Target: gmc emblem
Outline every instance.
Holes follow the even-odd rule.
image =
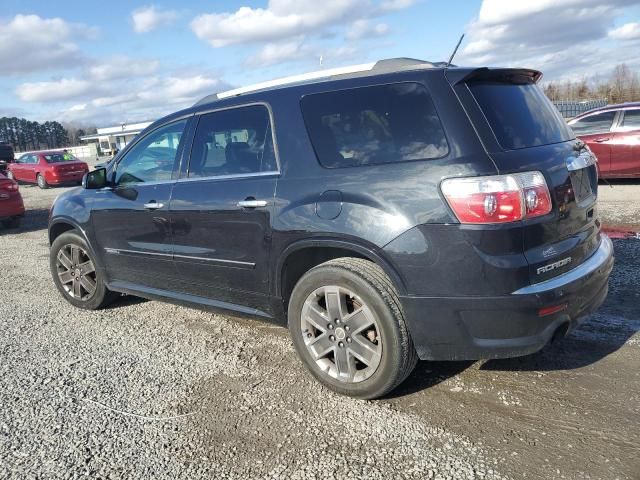
[[[538,275],[551,271],[555,269],[560,268],[572,262],[572,257],[568,257],[558,261],[539,268],[537,269],[537,273]]]

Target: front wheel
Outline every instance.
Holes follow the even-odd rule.
[[[73,230],[62,234],[54,240],[50,250],[50,268],[55,285],[66,300],[73,305],[80,308],[91,310],[99,309],[109,304],[117,296],[107,289],[103,273],[97,268],[91,251],[84,239]]]
[[[40,174],[38,174],[37,177],[37,183],[38,187],[42,189],[46,189],[50,187],[49,186],[44,177]]]
[[[371,399],[382,396],[397,386],[411,373],[417,362],[417,356],[405,323],[398,295],[390,279],[379,266],[369,261],[357,258],[340,258],[322,264],[312,269],[303,276],[294,288],[289,304],[288,317],[289,330],[298,354],[307,368],[324,385],[339,393],[359,398]]]

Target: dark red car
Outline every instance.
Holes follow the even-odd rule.
[[[26,153],[7,166],[7,176],[13,180],[32,183],[37,183],[40,188],[45,189],[52,185],[75,184],[80,184],[84,175],[89,169],[86,163],[77,159],[71,154],[57,151],[49,152],[44,152]]]
[[[606,106],[586,112],[568,122],[578,138],[584,141],[597,157],[600,175],[609,178],[617,178],[640,177],[640,102]]]
[[[23,202],[18,185],[15,181],[8,178],[1,174],[0,175],[0,221],[6,228],[18,226],[21,217],[24,216],[25,210]]]

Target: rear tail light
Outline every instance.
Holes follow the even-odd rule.
[[[0,190],[2,190],[10,192],[16,192],[20,189],[17,183],[11,180],[3,180],[5,181],[0,181]]]
[[[466,224],[487,224],[512,222],[544,215],[550,212],[552,208],[550,194],[543,175],[539,172],[526,172],[513,174],[479,177],[455,178],[443,180],[441,187],[442,192],[459,221]]]

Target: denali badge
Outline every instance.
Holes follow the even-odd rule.
[[[568,257],[561,260],[547,265],[542,267],[537,268],[537,273],[538,275],[551,271],[555,269],[560,268],[572,262],[572,257]]]

